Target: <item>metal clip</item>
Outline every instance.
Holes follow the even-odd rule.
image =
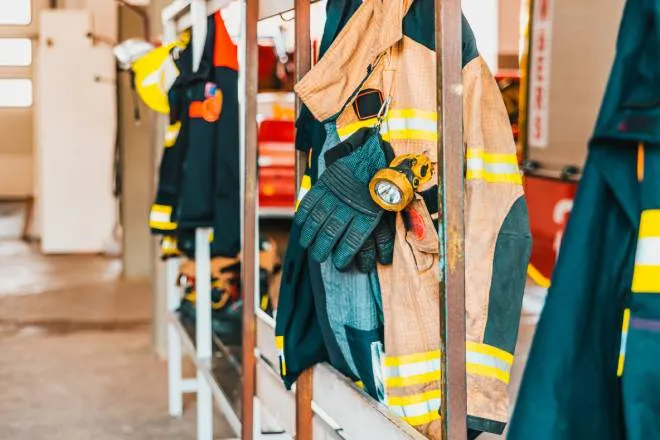
[[[392,98],[391,94],[382,104],[376,117],[377,117],[377,122],[376,126],[379,130],[381,126],[383,121],[387,115]]]

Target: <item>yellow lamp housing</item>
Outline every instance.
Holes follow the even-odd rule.
[[[425,155],[419,154],[408,154],[397,156],[392,162],[389,168],[385,168],[378,171],[371,180],[369,185],[371,196],[375,203],[385,210],[390,211],[398,212],[404,209],[413,199],[415,191],[422,185],[430,180],[432,176],[432,165],[429,159]]]

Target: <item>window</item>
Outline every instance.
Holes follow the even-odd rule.
[[[31,22],[31,0],[0,0],[0,25],[29,25]]]
[[[0,79],[0,107],[28,107],[32,105],[33,96],[32,95],[32,82],[28,79]]]
[[[29,66],[32,61],[32,47],[31,40],[26,38],[0,38],[0,66]]]

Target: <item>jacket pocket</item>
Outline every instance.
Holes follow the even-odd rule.
[[[404,217],[404,222],[406,230],[405,235],[405,240],[409,248],[413,258],[418,272],[422,273],[434,268],[439,252],[439,248],[438,235],[429,212],[420,195],[416,195],[415,198],[402,214]]]

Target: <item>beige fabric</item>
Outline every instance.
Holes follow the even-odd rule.
[[[433,123],[436,119],[436,66],[435,53],[401,33],[401,17],[410,5],[401,0],[367,0],[358,10],[322,59],[298,85],[295,90],[317,119],[324,120],[338,114],[337,127],[340,137],[375,121],[359,121],[348,99],[360,88],[375,88],[392,97],[390,109],[381,131],[397,154],[425,153],[437,167],[437,141]],[[399,409],[390,400],[412,402],[424,395],[437,395],[439,380],[428,382],[418,381],[412,386],[387,386],[391,368],[386,364],[400,359],[420,359],[439,348],[438,257],[437,235],[427,209],[419,199],[408,208],[419,221],[413,231],[405,231],[401,215],[397,215],[394,260],[392,266],[378,266],[385,324],[385,363],[383,372],[389,404],[395,414]],[[481,174],[467,174],[465,189],[466,315],[467,341],[483,345],[487,319],[496,240],[503,222],[512,205],[523,193],[515,159],[509,181],[489,177],[486,164]],[[478,56],[463,69],[464,140],[466,149],[466,164],[511,159],[516,152],[508,117],[498,88],[484,61]],[[467,379],[468,391],[468,415],[504,423],[508,417],[508,387],[505,381],[469,372]],[[429,423],[411,424],[431,439],[440,439],[437,418]],[[367,69],[377,58],[377,63],[366,80]],[[411,362],[410,371],[422,364]],[[494,163],[492,170],[502,164]]]

